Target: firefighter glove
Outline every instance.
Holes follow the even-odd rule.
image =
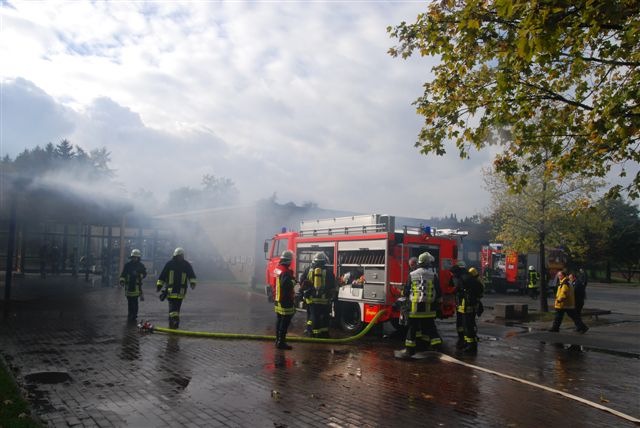
[[[162,285],[161,284],[157,284],[156,289],[157,292],[160,292],[162,288]]]
[[[120,286],[123,287],[124,287],[125,284],[124,281],[120,280],[119,283]]]
[[[194,282],[190,283],[190,286],[192,290],[195,289],[196,285],[196,283],[192,283]]]
[[[168,292],[166,289],[164,290],[163,290],[161,294],[159,296],[160,301],[164,301],[166,299]]]

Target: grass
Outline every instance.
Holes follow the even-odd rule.
[[[28,403],[21,395],[19,390],[12,376],[0,359],[0,428],[41,428],[42,424],[32,417]]]

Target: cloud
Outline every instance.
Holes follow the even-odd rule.
[[[43,146],[50,142],[56,141],[73,132],[76,120],[76,114],[70,109],[56,102],[53,98],[31,82],[18,78],[12,81],[3,83],[0,89],[0,138],[0,155],[10,154],[14,156],[25,148],[31,148],[37,145]]]
[[[107,146],[119,178],[130,192],[143,188],[153,190],[160,199],[172,189],[186,185],[197,187],[204,173],[232,178],[244,199],[264,198],[277,191],[279,201],[312,201],[329,208],[420,217],[449,214],[472,215],[487,206],[487,197],[481,186],[480,168],[490,160],[485,152],[462,162],[453,150],[447,157],[424,157],[412,146],[423,122],[410,103],[422,93],[421,84],[429,78],[430,60],[414,58],[405,61],[392,58],[385,52],[393,43],[386,33],[386,26],[413,20],[425,5],[411,2],[368,3],[352,2],[124,2],[34,3],[24,2],[0,9],[3,21],[0,56],[17,60],[0,70],[5,116],[22,114],[31,119],[38,110],[49,124],[37,130],[5,120],[3,126],[5,152],[15,155],[8,136],[23,136],[23,141],[57,141],[63,137],[87,149]]]

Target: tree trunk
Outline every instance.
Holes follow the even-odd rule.
[[[547,297],[547,284],[548,286],[547,270],[545,264],[545,246],[544,241],[545,235],[543,231],[539,235],[539,262],[540,282],[540,293],[539,297],[540,301],[540,312],[549,312]]]

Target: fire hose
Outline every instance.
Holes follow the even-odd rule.
[[[262,335],[239,333],[205,332],[189,331],[185,330],[173,329],[152,326],[143,322],[139,327],[142,331],[155,332],[177,335],[218,339],[256,340],[275,340],[277,337],[270,335]],[[320,338],[296,336],[287,336],[287,342],[303,342],[314,343],[337,344],[346,343],[360,339],[366,335],[386,312],[384,309],[377,313],[374,317],[361,332],[353,336],[342,338]]]

